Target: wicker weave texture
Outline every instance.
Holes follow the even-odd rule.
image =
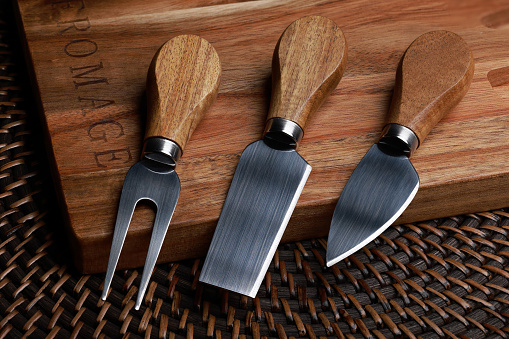
[[[17,36],[9,7],[2,3],[3,11],[0,15],[0,41],[0,338],[78,338],[128,337],[133,338],[214,337],[218,338],[259,337],[420,338],[507,338],[509,309],[509,213],[501,210],[391,227],[363,250],[329,269],[324,268],[326,238],[280,245],[257,297],[252,299],[197,283],[202,259],[160,265],[155,268],[141,311],[134,311],[134,302],[142,270],[127,270],[116,273],[107,301],[100,300],[104,275],[80,275],[69,266],[62,222],[48,210],[56,206],[51,191],[43,184],[49,182],[48,174],[39,170],[48,166],[39,147],[41,138],[38,123],[33,97],[28,89]]]

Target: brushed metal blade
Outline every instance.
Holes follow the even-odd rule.
[[[404,155],[390,155],[385,153],[375,144],[368,151],[352,174],[344,188],[337,203],[332,220],[328,240],[326,258],[328,267],[351,255],[374,239],[390,226],[401,214],[414,198],[419,186],[419,177],[408,157]]]
[[[134,210],[138,202],[142,200],[151,200],[156,206],[157,210],[147,257],[136,304],[136,310],[139,307],[150,277],[175,208],[180,192],[180,181],[173,167],[150,160],[143,159],[131,167],[126,175],[123,186],[118,210],[117,217],[103,291],[102,297],[105,301],[116,268]]]
[[[294,150],[277,150],[270,147],[261,140],[247,146],[241,156],[216,228],[199,280],[203,282],[253,297],[255,297],[296,204],[311,170],[311,166]]]

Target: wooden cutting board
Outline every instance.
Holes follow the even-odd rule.
[[[285,242],[327,235],[335,203],[352,170],[379,135],[391,99],[396,67],[403,52],[416,37],[430,30],[448,29],[462,36],[471,47],[476,63],[474,80],[465,98],[431,133],[411,159],[421,179],[421,187],[414,200],[397,222],[404,223],[509,206],[509,3],[505,0],[410,1],[403,0],[284,1],[161,1],[19,0],[20,26],[24,32],[54,165],[55,180],[61,197],[61,207],[68,221],[68,234],[77,268],[84,273],[105,271],[122,183],[127,170],[138,160],[143,136],[146,100],[144,93],[147,68],[154,53],[165,41],[179,34],[197,34],[208,40],[216,49],[221,59],[223,74],[218,98],[190,140],[177,167],[182,186],[180,198],[159,258],[160,262],[205,256],[236,165],[244,147],[261,136],[270,98],[271,59],[274,47],[283,30],[295,19],[310,14],[328,16],[342,28],[348,43],[348,59],[346,72],[338,87],[308,124],[299,152],[311,165],[313,169],[283,238]],[[154,216],[151,206],[143,205],[135,211],[118,268],[143,266]]]

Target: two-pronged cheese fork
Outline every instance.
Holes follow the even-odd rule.
[[[218,55],[214,49],[205,39],[192,35],[180,35],[166,42],[155,55],[150,66],[147,79],[147,95],[148,107],[147,126],[141,160],[130,168],[125,178],[121,196],[103,291],[102,300],[106,298],[136,204],[141,200],[151,200],[156,206],[157,212],[135,307],[139,309],[164,239],[180,193],[180,183],[175,167],[190,136],[208,108],[216,98],[220,80],[221,68]]]

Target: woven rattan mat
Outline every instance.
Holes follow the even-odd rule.
[[[44,154],[39,147],[42,139],[33,97],[28,89],[24,63],[10,7],[3,1],[0,16],[0,271],[0,337],[61,338],[144,337],[164,338],[181,337],[290,337],[389,338],[398,337],[447,338],[508,338],[509,294],[509,210],[492,211],[392,227],[361,251],[330,269],[324,269],[326,238],[287,244],[279,247],[257,298],[253,299],[197,284],[202,259],[156,266],[142,309],[136,312],[133,307],[141,270],[117,271],[107,302],[99,300],[104,275],[80,275],[69,266],[63,227],[56,211],[49,211],[55,207],[50,181]]]

